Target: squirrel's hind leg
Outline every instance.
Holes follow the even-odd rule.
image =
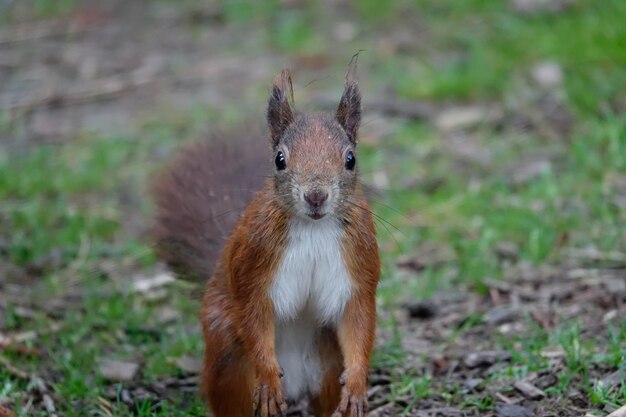
[[[223,357],[213,361],[205,355],[205,367],[202,375],[201,388],[204,398],[208,401],[214,417],[253,417],[253,400],[252,396],[254,380],[253,372],[244,357]]]
[[[236,332],[226,314],[228,299],[219,288],[210,286],[205,294],[201,317],[205,347],[203,369],[201,375],[201,394],[208,403],[214,417],[253,417],[253,406],[254,372],[237,337]]]
[[[253,417],[252,401],[253,379],[251,371],[239,363],[230,363],[213,373],[204,372],[202,378],[202,391],[211,408],[214,417]]]
[[[324,330],[320,338],[320,358],[324,372],[319,393],[315,396],[311,398],[311,406],[315,417],[330,417],[336,409],[340,401],[341,389],[340,379],[343,369],[343,356],[335,332],[330,330]]]

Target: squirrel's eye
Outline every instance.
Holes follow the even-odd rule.
[[[355,166],[356,162],[356,159],[352,151],[349,151],[346,156],[345,163],[345,168],[348,170],[353,170]]]
[[[277,170],[284,170],[286,167],[286,162],[284,154],[282,151],[279,151],[275,159],[275,163]]]

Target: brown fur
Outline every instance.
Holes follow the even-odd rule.
[[[280,370],[274,353],[274,323],[271,302],[267,294],[273,276],[286,243],[288,215],[276,201],[271,189],[272,185],[269,180],[252,202],[233,231],[213,278],[209,281],[200,317],[203,327],[206,348],[202,390],[217,417],[252,416],[253,386],[267,384],[270,390],[280,396]],[[359,189],[353,197],[355,203],[345,217],[344,254],[355,290],[346,308],[344,318],[337,332],[326,330],[320,341],[320,351],[326,367],[326,372],[320,393],[312,402],[318,416],[330,416],[337,406],[342,390],[338,377],[345,368],[346,373],[344,393],[349,407],[352,402],[365,405],[367,372],[375,331],[375,293],[380,270],[374,224],[366,201]]]
[[[212,137],[207,140],[184,148],[170,166],[155,181],[153,189],[157,210],[155,222],[152,230],[158,254],[181,278],[202,282],[206,281],[213,271],[215,263],[233,226],[255,193],[261,186],[267,174],[267,168],[258,162],[268,157],[270,147],[266,145],[261,128],[248,127],[219,137]]]
[[[341,385],[339,382],[343,369],[343,355],[338,341],[336,332],[330,329],[325,329],[322,333],[320,343],[320,353],[322,361],[325,365],[325,370],[320,390],[317,396],[311,399],[311,403],[314,414],[318,417],[330,417],[337,407],[341,394]]]
[[[338,334],[339,342],[345,358],[345,384],[342,394],[341,404],[347,404],[346,409],[341,411],[351,410],[350,415],[354,417],[359,417],[363,415],[367,406],[367,374],[371,351],[374,343],[376,322],[376,289],[380,273],[380,267],[374,221],[368,204],[359,188],[356,193],[357,201],[346,217],[348,225],[345,229],[344,248],[344,256],[349,271],[354,280],[354,286],[356,290],[346,307],[343,322],[339,325]]]
[[[363,417],[366,407],[367,370],[375,333],[375,293],[380,271],[375,228],[370,209],[357,180],[356,172],[343,167],[346,153],[356,151],[356,132],[360,119],[360,95],[355,81],[348,81],[336,115],[300,115],[293,112],[289,103],[291,80],[288,72],[283,72],[276,80],[270,96],[267,114],[273,153],[284,152],[289,169],[276,171],[264,183],[232,230],[207,285],[200,314],[205,344],[204,366],[201,378],[201,389],[216,417],[281,416],[286,410],[281,391],[280,370],[275,351],[275,327],[274,310],[269,292],[288,241],[289,223],[294,216],[303,214],[297,187],[336,189],[330,215],[336,216],[343,228],[342,255],[352,283],[352,294],[344,309],[344,314],[337,326],[322,329],[318,344],[324,374],[320,392],[310,401],[318,417]],[[156,229],[165,258],[171,263],[185,266],[198,276],[206,276],[216,246],[206,243],[216,229],[203,227],[197,219],[214,210],[212,206],[222,195],[206,197],[217,190],[208,185],[216,181],[210,170],[204,168],[211,148],[192,148],[177,161],[172,169],[156,187],[159,210]],[[242,176],[238,171],[232,178],[222,177],[225,182],[224,192]],[[181,243],[185,251],[173,250],[170,241]],[[254,166],[236,167],[246,172]]]

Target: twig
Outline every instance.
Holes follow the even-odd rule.
[[[621,265],[626,265],[626,254],[615,251],[613,252],[603,252],[596,248],[590,247],[588,248],[565,248],[561,251],[568,257],[591,263],[615,263]]]
[[[32,408],[33,408],[34,398],[32,395],[29,395],[26,404],[24,405],[20,411],[21,415],[31,415],[29,414]]]
[[[77,256],[70,264],[67,268],[68,273],[68,280],[70,286],[75,285],[80,279],[80,274],[78,273],[85,264],[91,248],[91,242],[88,235],[84,233],[81,233],[80,238],[80,244]]]
[[[97,399],[99,406],[103,413],[107,416],[113,416],[112,411],[112,404],[106,399],[100,396]]]
[[[624,405],[607,416],[608,417],[626,417],[626,405]]]
[[[544,398],[546,395],[546,393],[531,383],[523,380],[515,382],[514,387],[519,391],[527,398],[531,400],[538,400]]]
[[[0,45],[24,42],[37,40],[45,38],[65,36],[72,35],[83,32],[87,30],[87,26],[74,24],[67,21],[48,21],[44,22],[21,24],[5,28],[0,31]]]
[[[462,412],[458,409],[451,407],[441,407],[437,408],[433,408],[425,410],[426,413],[430,415],[436,416],[441,414],[448,415],[452,415],[452,414],[461,416]]]
[[[499,392],[496,392],[495,395],[497,397],[502,401],[507,404],[515,404],[516,402],[517,401],[510,399],[512,398],[507,397]]]
[[[494,305],[500,305],[502,302],[502,300],[500,296],[499,291],[497,288],[490,287],[489,290],[489,294],[491,298]]]
[[[371,417],[377,417],[383,415],[383,413],[387,411],[388,410],[393,408],[395,404],[392,402],[388,402],[376,408],[369,411],[368,416]]]
[[[367,396],[370,400],[372,398],[379,393],[379,392],[384,391],[385,387],[381,385],[377,385],[367,390]]]
[[[43,394],[42,399],[43,404],[46,410],[50,415],[54,415],[56,411],[55,403],[54,402],[52,398],[47,394]]]
[[[7,111],[12,121],[38,108],[52,105],[63,106],[71,106],[115,97],[145,86],[153,84],[170,84],[187,83],[197,81],[203,81],[211,77],[217,70],[230,69],[230,65],[224,66],[214,65],[208,70],[201,66],[195,66],[175,76],[171,75],[146,75],[140,69],[124,75],[102,78],[86,85],[71,88],[66,91],[59,91],[59,88],[51,88],[39,93],[38,96],[11,103],[0,103],[0,111]]]
[[[21,379],[26,379],[24,380],[30,379],[30,375],[26,372],[14,366],[8,359],[3,356],[0,355],[0,364],[2,364],[8,372]]]
[[[43,334],[48,334],[57,332],[61,330],[62,328],[61,324],[53,322],[47,329],[38,332],[34,331],[27,331],[19,333],[8,335],[4,335],[0,333],[0,344],[6,345],[18,343],[22,343],[27,341],[35,339],[39,336]]]
[[[11,343],[6,342],[8,341],[0,341],[0,350],[12,351],[20,354],[36,356],[40,356],[42,352],[38,349],[29,347],[23,344]]]
[[[156,77],[130,77],[130,79],[123,79],[119,77],[108,77],[96,81],[88,85],[63,93],[54,90],[46,92],[39,97],[24,100],[20,102],[3,105],[0,106],[0,111],[7,111],[25,113],[32,111],[37,108],[47,106],[54,104],[66,106],[74,105],[113,97],[135,89],[162,80]]]

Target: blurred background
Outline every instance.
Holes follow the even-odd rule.
[[[155,260],[148,235],[152,212],[149,182],[180,146],[243,123],[263,123],[267,92],[275,73],[285,66],[293,70],[297,110],[334,110],[341,93],[346,65],[360,49],[358,71],[365,102],[358,157],[363,180],[371,188],[384,264],[379,293],[379,336],[371,374],[370,405],[373,416],[602,416],[626,404],[626,2],[622,0],[354,0],[348,1],[0,0],[0,415],[115,416],[179,416],[206,415],[196,392],[198,360],[203,350],[196,317],[201,288],[177,281]],[[301,406],[292,408],[290,416],[306,415]]]

